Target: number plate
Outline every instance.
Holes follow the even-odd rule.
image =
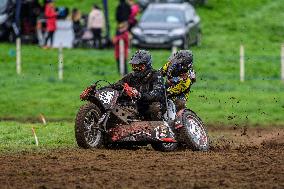
[[[145,40],[147,43],[163,43],[166,41],[162,38],[156,37],[157,38],[153,37],[146,37]]]

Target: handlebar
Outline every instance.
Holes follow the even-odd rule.
[[[80,95],[80,99],[83,100],[87,100],[93,93],[97,93],[94,91],[101,90],[107,88],[112,88],[111,86],[112,84],[105,80],[99,80],[97,81],[85,89]],[[131,87],[127,84],[129,83],[123,83],[125,84],[121,85],[122,89],[118,90],[120,94],[120,95],[124,94],[129,97],[139,99],[141,95],[140,94],[134,87]],[[101,87],[100,82],[106,82],[110,85],[108,86],[102,86]]]
[[[104,80],[99,80],[97,81],[88,87],[80,94],[80,99],[82,100],[84,100],[88,99],[92,91],[94,91],[99,90],[103,88],[100,83],[100,82],[104,81],[103,82],[109,83],[107,84],[111,85],[108,81]]]
[[[127,84],[129,83],[124,83],[123,88],[123,90],[129,97],[134,98],[138,98],[140,95],[141,94],[137,91],[138,90],[133,87],[131,87]]]
[[[101,82],[105,82],[109,85],[111,85],[111,83],[105,80],[99,80],[97,81],[92,85],[91,86],[95,85],[95,88],[93,89],[98,89],[96,88],[100,89],[103,88],[100,83]]]

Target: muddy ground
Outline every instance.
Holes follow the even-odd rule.
[[[155,152],[149,146],[134,150],[86,150],[78,149],[43,151],[45,152],[23,152],[15,154],[0,154],[0,188],[284,188],[284,127],[281,128],[273,128],[263,129],[255,128],[243,129],[231,128],[227,129],[221,128],[211,128],[209,131],[212,141],[212,149],[208,152],[195,152],[186,150],[170,153]]]

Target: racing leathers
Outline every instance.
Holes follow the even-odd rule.
[[[195,72],[192,67],[185,69],[180,69],[181,67],[182,62],[174,62],[168,61],[160,70],[162,76],[166,76],[166,85],[165,83],[166,88],[167,96],[175,103],[177,111],[186,108],[186,101],[188,100],[190,91],[191,85],[196,81]]]
[[[127,83],[130,87],[134,87],[140,93],[140,97],[137,101],[138,111],[141,116],[146,120],[161,120],[163,111],[163,103],[165,102],[164,95],[164,89],[163,78],[159,72],[150,67],[140,72],[132,72],[123,77],[123,78],[111,86],[113,88],[118,90],[122,90],[123,83]]]

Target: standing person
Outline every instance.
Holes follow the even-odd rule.
[[[119,23],[116,33],[115,37],[113,38],[113,42],[115,49],[115,58],[117,63],[118,71],[119,73],[120,71],[120,62],[119,41],[122,40],[123,40],[124,44],[124,69],[124,74],[126,74],[128,73],[127,64],[126,66],[126,61],[128,57],[129,40],[129,36],[127,24],[125,22],[120,24]]]
[[[137,23],[137,19],[136,17],[140,11],[139,5],[137,3],[136,4],[134,0],[128,0],[129,4],[131,8],[131,12],[128,19],[129,27],[129,29],[127,30],[131,31],[131,30]]]
[[[50,45],[52,48],[53,42],[53,36],[56,29],[57,11],[56,13],[55,7],[53,1],[54,0],[46,0],[47,3],[45,7],[45,12],[46,24],[47,36],[45,40],[45,44],[44,48],[48,48],[49,46],[47,45],[49,38],[50,40]]]
[[[81,36],[82,36],[83,32],[82,19],[80,11],[76,8],[75,7],[72,11],[71,18],[73,25],[74,38],[73,42],[73,46],[76,47],[79,45]]]
[[[98,6],[99,5],[94,4],[93,7],[92,11],[89,13],[88,18],[88,22],[87,27],[92,31],[94,43],[94,47],[97,47],[97,42],[99,43],[98,47],[101,48],[102,46],[102,41],[101,43],[102,38],[101,33],[102,35],[102,30],[105,24],[105,22],[104,17],[102,12]]]
[[[72,11],[71,19],[73,24],[73,29],[75,36],[75,38],[79,38],[77,37],[81,36],[82,27],[81,20],[81,15],[80,11],[76,8],[75,7]]]
[[[124,0],[120,0],[120,2],[117,8],[116,9],[116,20],[118,24],[121,23],[126,22],[127,24],[130,15],[131,13],[131,9],[128,3]]]

